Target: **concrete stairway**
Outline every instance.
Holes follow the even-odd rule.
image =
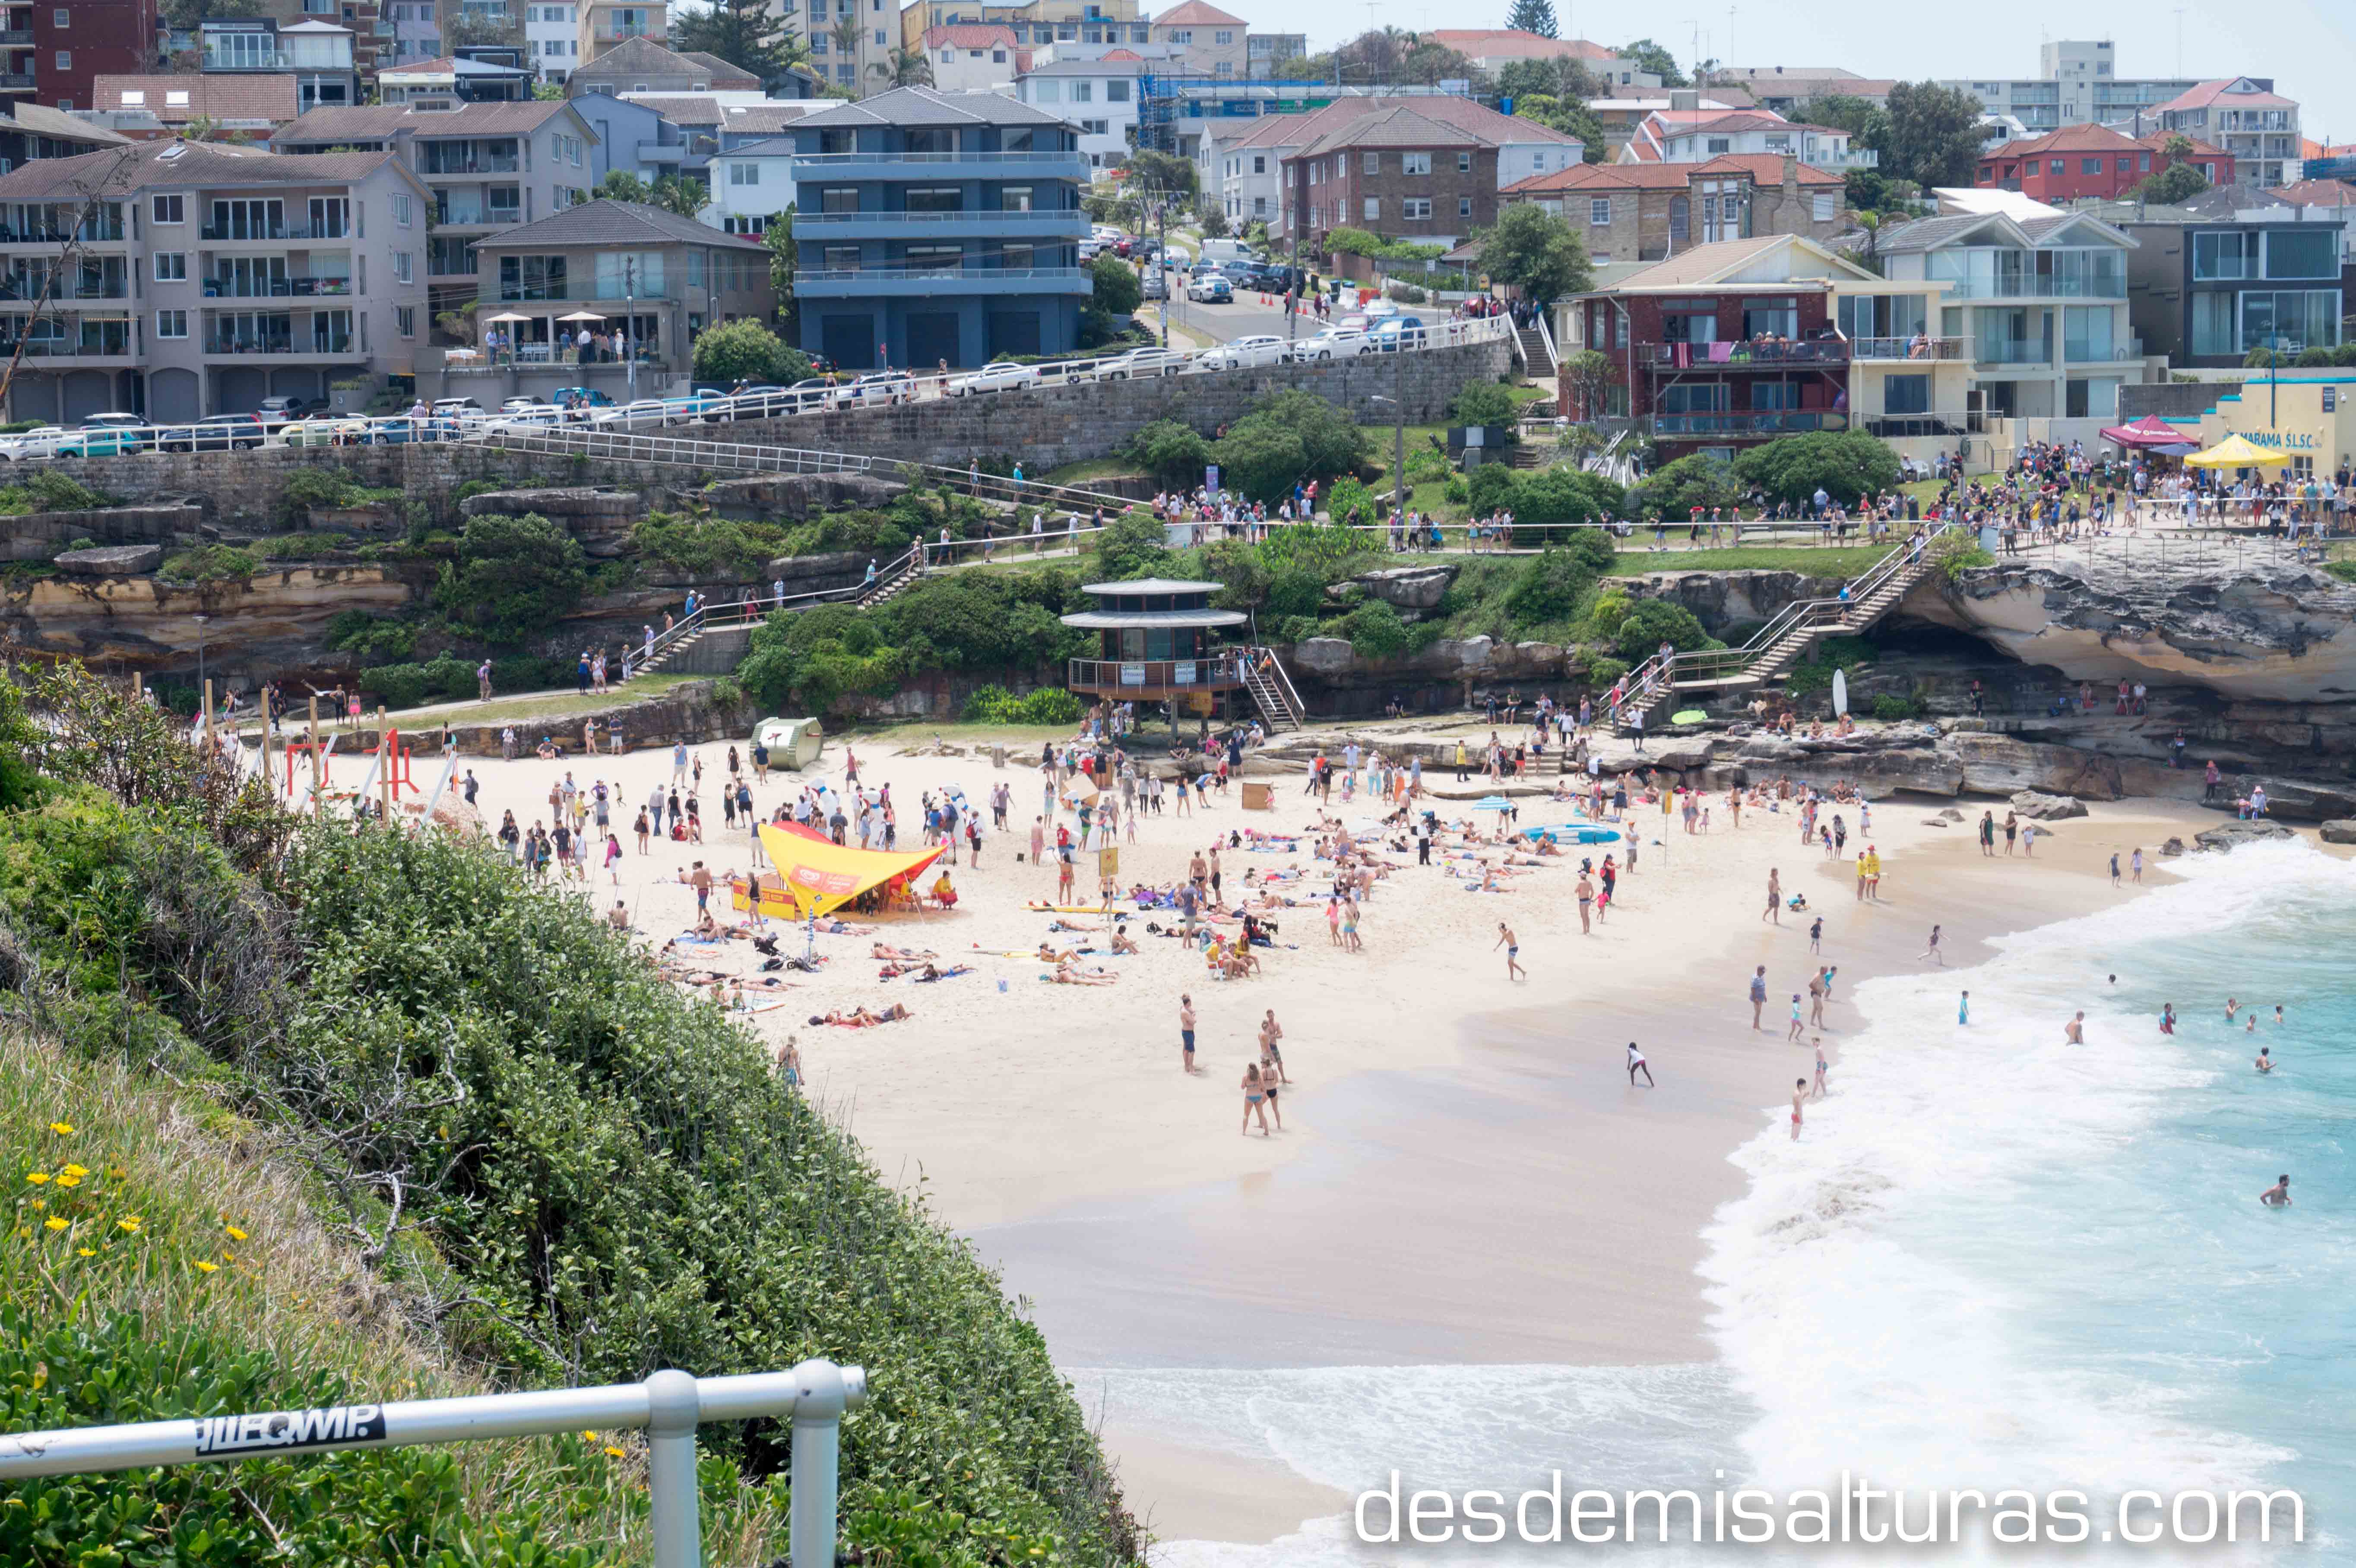
[[[1303,729],[1306,712],[1273,650],[1255,647],[1238,649],[1241,665],[1241,683],[1260,710],[1269,733],[1275,734]]]

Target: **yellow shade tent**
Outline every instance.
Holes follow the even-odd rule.
[[[2185,456],[2182,461],[2190,466],[2222,469],[2284,465],[2291,460],[2288,454],[2279,451],[2270,451],[2254,445],[2239,433],[2228,436],[2214,447]]]
[[[943,852],[940,847],[912,852],[884,852],[842,846],[766,823],[760,829],[762,843],[785,880],[784,894],[791,902],[795,918],[826,913],[877,886],[895,879],[915,877]],[[768,904],[772,891],[764,889],[764,904]]]

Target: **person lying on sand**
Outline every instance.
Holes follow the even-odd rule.
[[[1041,975],[1041,980],[1054,984],[1099,986],[1118,983],[1118,975],[1099,968],[1082,968],[1068,963],[1059,965],[1054,972]]]
[[[931,964],[926,964],[921,972],[914,976],[916,983],[927,983],[972,973],[972,966],[966,965],[954,965],[944,970]]]
[[[928,950],[911,950],[879,942],[871,944],[871,957],[883,960],[915,961],[936,959],[939,955]]]
[[[1054,964],[1068,963],[1076,955],[1078,949],[1066,950],[1060,953],[1048,942],[1043,939],[1035,955],[1040,961]]]
[[[1098,932],[1102,930],[1101,925],[1091,923],[1074,922],[1061,919],[1050,923],[1049,931],[1060,933]]]
[[[839,1009],[826,1014],[811,1016],[809,1020],[811,1025],[824,1024],[852,1028],[864,1028],[913,1018],[912,1012],[903,1005],[895,1003],[888,1006],[878,1014],[858,1006],[846,1013]]]

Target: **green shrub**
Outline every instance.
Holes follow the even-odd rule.
[[[568,530],[536,514],[516,517],[486,513],[467,519],[455,561],[444,565],[434,594],[435,605],[453,619],[474,627],[491,643],[516,644],[546,633],[580,602],[588,588],[588,570],[584,552]]]
[[[1164,528],[1149,514],[1129,513],[1110,520],[1103,531],[1095,536],[1094,545],[1104,581],[1124,581],[1164,575],[1170,571],[1173,557],[1164,544]]]
[[[1730,464],[1702,453],[1677,459],[1649,475],[1628,494],[1628,506],[1636,516],[1678,522],[1687,520],[1694,507],[1708,508],[1735,506],[1742,496]]]
[[[1508,388],[1494,382],[1472,382],[1464,386],[1449,405],[1448,416],[1451,425],[1472,426],[1505,426],[1510,428],[1517,424],[1520,405]]]
[[[1950,528],[1934,537],[1927,547],[1926,555],[1933,567],[1951,581],[1958,581],[1970,571],[1994,565],[1997,558],[1980,546],[1976,533],[1961,528]]]
[[[310,560],[351,550],[356,541],[349,536],[338,533],[305,531],[274,536],[257,541],[253,549],[255,554],[263,560]]]
[[[1630,667],[1629,664],[1618,658],[1594,653],[1590,649],[1583,659],[1584,678],[1594,688],[1607,688],[1625,675]]]
[[[1325,580],[1321,574],[1303,566],[1287,563],[1270,573],[1263,605],[1269,613],[1279,616],[1315,616],[1323,608]]]
[[[1070,691],[1060,688],[1040,688],[1026,695],[1015,707],[1019,722],[1032,725],[1076,724],[1085,709],[1081,699]]]
[[[1573,617],[1598,581],[1595,571],[1585,559],[1564,548],[1549,547],[1523,561],[1505,600],[1505,606],[1517,628],[1529,629],[1567,622]]]
[[[1590,610],[1589,622],[1595,633],[1605,637],[1616,638],[1631,610],[1631,600],[1626,593],[1616,588],[1600,593]]]
[[[756,578],[771,559],[784,553],[792,530],[782,525],[655,511],[634,526],[630,539],[641,560],[674,569],[701,580]]]
[[[249,581],[262,570],[260,560],[252,552],[241,548],[209,544],[171,554],[163,560],[157,573],[159,579],[166,582],[195,583]]]
[[[1620,655],[1633,666],[1654,656],[1662,641],[1669,642],[1679,653],[1715,646],[1691,611],[1671,602],[1655,597],[1636,601],[1622,624],[1616,645]]]
[[[1922,706],[1911,698],[1886,692],[1875,696],[1872,710],[1876,719],[1890,721],[1904,720],[1919,717]]]
[[[1469,483],[1463,475],[1451,474],[1443,486],[1443,499],[1448,505],[1461,507],[1469,505],[1471,496]]]
[[[1428,448],[1422,448],[1408,453],[1405,471],[1410,485],[1414,486],[1434,480],[1445,480],[1454,476],[1455,470],[1444,453]]]
[[[1795,506],[1809,502],[1821,487],[1832,501],[1853,507],[1862,496],[1895,487],[1903,475],[1895,451],[1880,439],[1861,431],[1808,432],[1777,438],[1742,453],[1733,464],[1734,477],[1774,501],[1788,501]]]
[[[1191,426],[1173,419],[1151,421],[1137,432],[1123,453],[1164,489],[1190,489],[1203,481],[1206,465],[1212,461],[1210,442]]]
[[[1408,651],[1414,642],[1414,633],[1389,603],[1375,598],[1355,607],[1335,624],[1335,634],[1347,638],[1357,656],[1372,658],[1388,658]]]
[[[1513,509],[1519,492],[1519,475],[1508,464],[1502,462],[1487,462],[1472,468],[1468,474],[1469,503],[1474,517],[1487,517],[1501,510]]]
[[[1336,482],[1324,497],[1326,513],[1331,523],[1336,526],[1365,526],[1376,522],[1376,507],[1374,496],[1362,482],[1355,477],[1345,477]],[[1294,530],[1279,530],[1277,537],[1280,538]]]
[[[37,468],[22,478],[0,488],[0,516],[23,516],[39,512],[96,510],[113,505],[112,498],[59,471]]]

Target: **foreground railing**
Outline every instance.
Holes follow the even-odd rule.
[[[824,1565],[835,1562],[841,1421],[868,1399],[865,1371],[813,1359],[786,1371],[700,1379],[680,1371],[659,1371],[639,1383],[203,1417],[0,1435],[0,1482],[305,1453],[439,1445],[603,1429],[644,1429],[648,1432],[652,1543],[655,1568],[694,1568],[702,1562],[695,1436],[700,1423],[791,1417],[789,1542],[795,1563]]]

